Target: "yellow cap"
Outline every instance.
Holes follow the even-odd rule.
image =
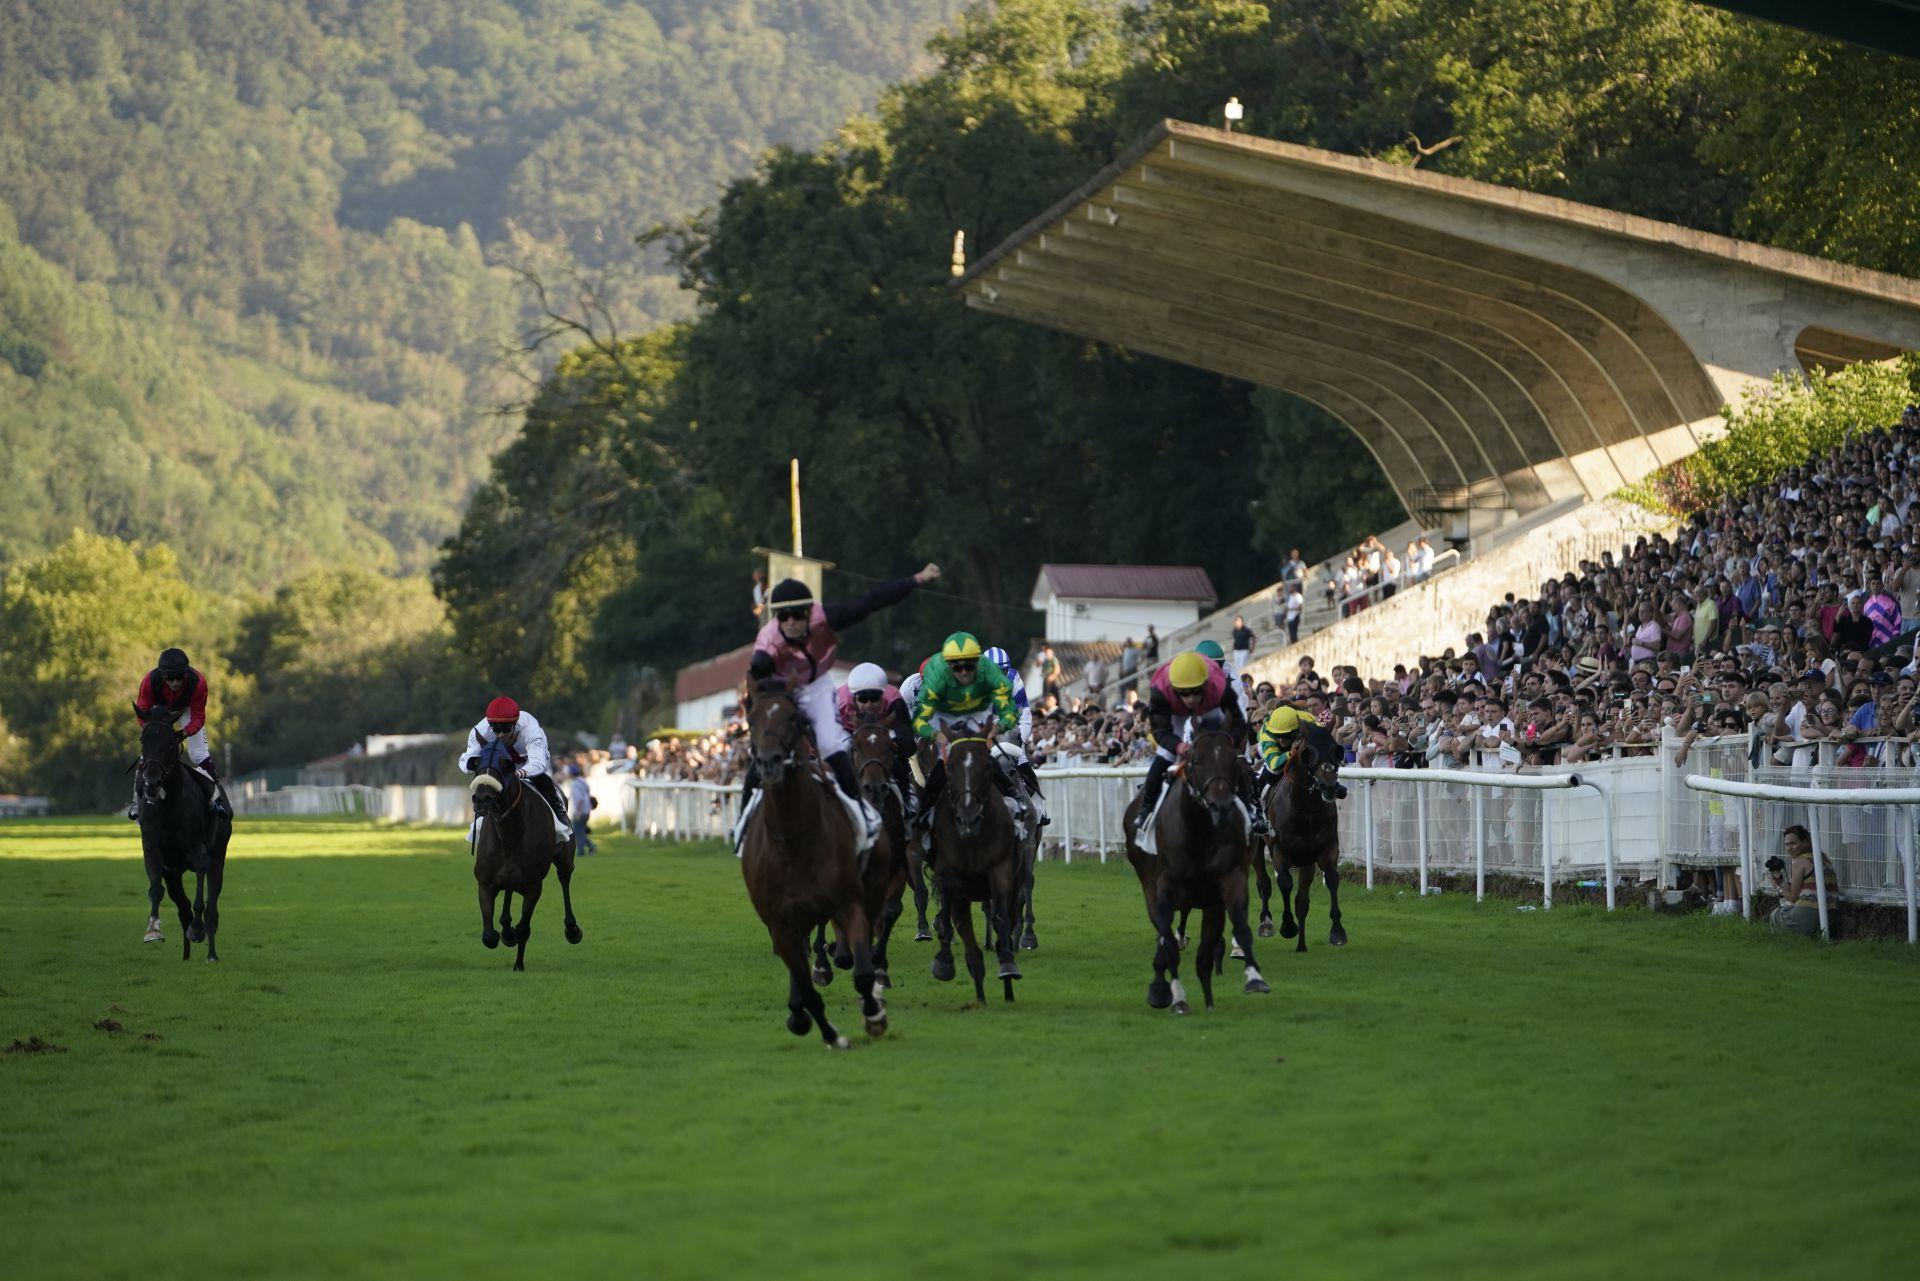
[[[1171,686],[1178,691],[1199,690],[1207,685],[1210,674],[1210,663],[1201,655],[1193,650],[1177,655],[1170,664],[1169,679]]]
[[[1316,723],[1310,714],[1288,705],[1282,704],[1274,709],[1266,721],[1265,728],[1270,734],[1283,735],[1291,734],[1309,725]]]

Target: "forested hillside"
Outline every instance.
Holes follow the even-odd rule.
[[[505,428],[490,412],[517,392],[497,364],[525,317],[526,296],[503,263],[530,259],[548,270],[619,268],[618,320],[637,332],[687,309],[663,255],[634,260],[633,237],[655,223],[694,214],[773,142],[818,143],[916,60],[926,35],[957,6],[945,0],[9,0],[0,19],[0,220],[0,443],[34,495],[2,518],[0,568],[80,527],[175,543],[189,576],[222,589],[273,586],[315,556],[352,548],[359,563],[419,572],[447,532]]]

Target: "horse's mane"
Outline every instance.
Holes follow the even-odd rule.
[[[1318,761],[1340,762],[1344,754],[1329,730],[1324,726],[1314,722],[1303,732],[1303,745],[1312,747]]]

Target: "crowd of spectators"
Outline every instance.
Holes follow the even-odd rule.
[[[1822,760],[1853,766],[1880,760],[1886,736],[1916,739],[1916,668],[1906,622],[1920,616],[1920,409],[1911,409],[1891,431],[1860,433],[1827,455],[1690,516],[1673,538],[1653,535],[1543,584],[1532,598],[1499,601],[1463,643],[1381,674],[1337,668],[1322,674],[1306,659],[1276,693],[1314,709],[1359,764],[1444,767],[1493,756],[1515,767],[1652,751],[1668,729],[1689,744],[1700,735],[1756,734],[1755,752],[1778,764],[1809,765],[1821,742],[1835,745]]]

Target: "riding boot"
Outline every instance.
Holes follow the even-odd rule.
[[[1237,779],[1241,798],[1249,811],[1252,835],[1260,836],[1271,835],[1272,830],[1259,799],[1259,793],[1250,776]]]
[[[997,789],[1013,801],[1017,833],[1023,841],[1033,820],[1030,798],[1026,791],[1025,784],[1014,766],[1004,766],[994,772]]]
[[[1157,854],[1149,824],[1160,797],[1170,762],[1165,756],[1155,753],[1140,791],[1132,835],[1134,844],[1150,855]]]
[[[131,821],[137,821],[139,808],[139,796],[138,787],[136,783],[135,793],[126,811],[127,818]]]
[[[929,831],[932,825],[939,796],[944,786],[946,772],[944,760],[935,763],[929,773],[921,794],[917,824],[921,831]]]
[[[870,845],[876,836],[878,829],[878,817],[871,806],[866,803],[861,793],[849,752],[842,751],[827,757],[825,762],[835,779],[841,792],[856,805],[865,825],[865,844]]]
[[[209,799],[209,811],[218,817],[232,818],[232,810],[224,792],[224,787],[218,776],[213,757],[209,757],[194,767],[205,775],[213,784],[213,791]]]
[[[738,814],[731,836],[731,843],[737,852],[741,846],[745,829],[759,785],[758,762],[750,759],[743,779]]]
[[[1051,820],[1044,802],[1042,792],[1035,768],[1028,760],[1019,767],[1021,776],[1027,788],[1030,801],[1037,815],[1039,825],[1043,827],[1050,825]]]

